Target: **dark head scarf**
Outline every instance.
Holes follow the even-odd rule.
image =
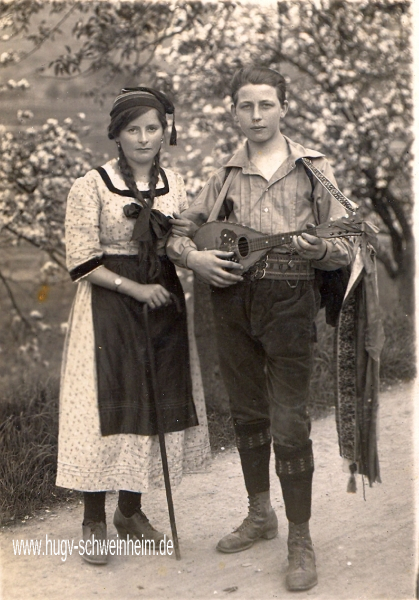
[[[131,108],[135,108],[139,106],[146,106],[154,108],[164,115],[167,114],[173,115],[172,129],[170,139],[170,145],[176,145],[177,141],[177,134],[175,126],[175,108],[173,104],[163,93],[148,87],[139,86],[131,88],[123,88],[115,100],[110,113],[111,119],[113,119],[118,115],[124,111]]]

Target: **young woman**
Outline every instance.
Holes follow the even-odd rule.
[[[306,590],[317,584],[317,576],[314,552],[309,529],[314,464],[307,406],[315,329],[314,320],[321,302],[314,269],[333,270],[348,264],[351,258],[351,244],[345,240],[327,240],[305,233],[294,237],[292,243],[272,249],[265,258],[259,274],[241,276],[241,264],[227,260],[233,254],[216,250],[198,251],[192,240],[184,236],[181,226],[176,225],[167,245],[168,255],[178,264],[192,269],[211,285],[218,347],[223,378],[227,388],[245,484],[249,499],[249,513],[240,526],[219,541],[217,550],[230,554],[250,548],[257,539],[272,539],[278,532],[277,518],[271,506],[269,468],[272,437],[277,470],[282,489],[286,513],[289,522],[288,549],[289,567],[285,583],[290,591]],[[312,183],[300,159],[307,156],[332,182],[334,178],[329,162],[321,153],[304,147],[281,134],[281,122],[288,110],[285,81],[278,72],[268,68],[249,67],[238,70],[232,81],[232,112],[246,139],[245,143],[224,166],[213,175],[195,201],[181,216],[186,227],[189,218],[200,226],[209,215],[226,178],[226,170],[234,172],[228,192],[228,220],[270,235],[305,229],[308,224],[319,224],[344,216],[345,210],[318,182]]]
[[[160,168],[160,151],[167,125],[166,114],[174,114],[174,107],[165,95],[151,88],[140,87],[122,90],[112,106],[108,137],[116,142],[119,156],[76,180],[69,193],[66,216],[67,264],[72,280],[79,283],[70,318],[63,360],[60,402],[59,440],[57,486],[84,491],[83,539],[106,539],[105,497],[108,490],[120,491],[113,522],[120,535],[160,541],[164,535],[154,529],[141,509],[141,492],[164,485],[157,433],[156,411],[153,403],[143,310],[145,302],[149,310],[149,331],[154,350],[159,397],[162,407],[170,474],[173,484],[180,482],[183,470],[194,471],[203,467],[209,456],[208,434],[199,365],[191,326],[188,333],[184,294],[174,266],[165,256],[165,245],[171,226],[169,218],[187,207],[183,179],[171,170]],[[107,555],[94,550],[85,560],[100,564],[106,562]],[[173,123],[170,144],[176,144],[176,131]]]

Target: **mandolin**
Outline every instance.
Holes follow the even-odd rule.
[[[302,230],[272,235],[267,235],[242,225],[228,222],[211,221],[203,225],[198,229],[193,238],[198,250],[211,250],[215,249],[234,253],[232,261],[240,263],[244,268],[244,273],[266,254],[272,248],[288,244],[292,241],[293,236],[305,233],[322,238],[334,238],[363,235],[365,223],[357,216],[344,217]]]

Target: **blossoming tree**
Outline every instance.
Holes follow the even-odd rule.
[[[379,257],[390,275],[399,281],[408,312],[412,310],[413,288],[413,253],[411,171],[412,114],[410,34],[410,3],[406,0],[360,0],[351,3],[340,0],[286,0],[274,3],[206,2],[186,0],[119,2],[53,2],[13,0],[0,4],[0,24],[4,32],[0,39],[7,47],[0,55],[0,67],[14,70],[52,38],[55,42],[56,55],[51,57],[50,68],[57,77],[93,76],[95,83],[90,86],[88,94],[98,100],[119,90],[121,80],[127,85],[146,80],[173,95],[184,116],[182,135],[186,140],[186,153],[178,165],[185,177],[190,195],[195,195],[221,158],[234,150],[241,138],[229,114],[228,86],[235,68],[252,63],[279,68],[288,78],[290,107],[284,127],[285,134],[325,152],[334,164],[336,175],[344,193],[359,203],[362,214],[374,220],[390,241],[379,248]],[[23,238],[48,252],[51,264],[63,263],[63,219],[65,199],[70,183],[90,166],[91,160],[79,138],[83,123],[49,121],[38,127],[23,126],[31,113],[22,111],[20,131],[3,130],[0,146],[0,209],[2,217],[0,235],[4,239]],[[27,81],[8,80],[0,90],[26,87]],[[12,44],[17,37],[25,41],[21,50]]]
[[[359,204],[361,214],[376,222],[382,232],[387,234],[377,253],[390,276],[398,281],[405,310],[410,313],[413,309],[414,253],[411,180],[412,174],[412,108],[410,32],[410,2],[403,0],[360,0],[356,2],[345,2],[341,0],[288,0],[263,10],[245,5],[236,8],[225,21],[221,20],[211,26],[205,42],[198,38],[190,40],[187,33],[176,38],[170,49],[163,47],[158,51],[175,75],[171,76],[172,88],[177,89],[181,106],[189,103],[194,115],[189,133],[197,138],[210,128],[216,133],[216,157],[231,154],[238,142],[239,136],[227,109],[231,101],[227,95],[232,72],[238,67],[252,62],[281,70],[288,78],[290,107],[284,125],[284,132],[324,152],[333,163],[337,179],[344,193]]]

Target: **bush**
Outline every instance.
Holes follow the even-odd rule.
[[[320,311],[316,321],[317,335],[317,343],[314,348],[313,365],[310,387],[310,391],[308,407],[312,418],[320,418],[329,412],[334,407],[335,395],[334,372],[334,343],[335,329],[325,323],[325,310]]]
[[[380,379],[382,383],[387,384],[402,381],[408,381],[413,379],[416,375],[416,366],[415,321],[414,317],[403,313],[398,309],[385,317],[383,322],[385,337],[385,343],[381,354],[380,369]]]
[[[231,416],[228,410],[222,410],[210,407],[208,407],[207,412],[209,434],[211,450],[218,453],[221,449],[230,448],[235,445],[235,441],[233,423]]]
[[[73,496],[71,492],[55,487],[57,456],[58,422],[58,386],[56,382],[45,384],[31,382],[22,384],[20,388],[5,393],[0,404],[0,450],[2,459],[0,463],[0,479],[2,483],[0,490],[0,517],[2,522],[25,518],[42,508],[47,508],[59,501]]]
[[[415,322],[413,317],[405,314],[401,310],[397,309],[383,318],[383,324],[385,336],[385,340],[380,359],[380,383],[385,385],[396,382],[412,380],[416,375],[415,340]],[[335,399],[333,366],[334,329],[326,324],[324,318],[324,311],[321,311],[317,321],[318,342],[315,347],[313,371],[310,392],[309,409],[313,418],[321,417],[333,408]]]

